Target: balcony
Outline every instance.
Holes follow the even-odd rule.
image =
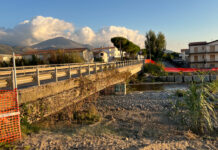
[[[199,61],[190,61],[190,63],[218,63],[218,60],[201,60]]]
[[[200,51],[196,52],[189,52],[189,54],[213,54],[218,53],[218,50],[214,51],[210,51],[212,50],[208,51],[202,51],[198,52]]]

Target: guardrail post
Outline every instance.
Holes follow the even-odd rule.
[[[79,76],[82,76],[82,68],[80,64],[79,71]]]
[[[57,83],[58,79],[58,71],[56,66],[55,68],[55,72],[54,77],[55,75],[55,80]]]
[[[12,68],[11,75],[11,88],[14,89],[15,89],[15,83],[14,76],[14,72]]]
[[[69,64],[68,76],[69,80],[71,77],[71,66]]]
[[[37,85],[40,86],[40,81],[39,74],[39,70],[40,69],[36,68],[36,75]]]
[[[97,73],[97,64],[95,62],[95,73]]]
[[[88,75],[90,75],[90,64],[88,64]]]
[[[103,72],[103,64],[100,65],[101,72]]]

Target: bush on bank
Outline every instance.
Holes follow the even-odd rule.
[[[199,84],[193,83],[191,84],[189,89],[187,91],[180,93],[182,92],[177,92],[178,96],[182,96],[182,99],[177,99],[174,103],[170,112],[172,119],[184,124],[195,133],[200,134],[213,133],[214,130],[217,130],[215,126],[216,126],[217,122],[216,114],[216,110],[215,106],[216,106],[218,99],[218,80],[215,81],[211,83],[207,83],[203,82]]]
[[[144,73],[148,73],[154,76],[156,76],[165,75],[166,73],[164,70],[164,66],[161,64],[155,64],[147,63],[149,64],[145,64],[143,70]]]

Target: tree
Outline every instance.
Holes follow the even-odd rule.
[[[150,58],[154,60],[159,60],[163,57],[164,51],[166,47],[166,42],[164,34],[160,32],[156,35],[154,31],[151,30],[147,33],[146,34],[145,47],[147,55]]]
[[[115,38],[111,38],[111,41],[114,45],[116,47],[120,50],[121,58],[123,61],[123,52],[125,52],[129,54],[131,58],[132,57],[136,57],[134,56],[140,51],[140,47],[135,44],[127,39],[123,37],[113,37]]]

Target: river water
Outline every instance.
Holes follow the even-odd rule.
[[[188,89],[189,84],[183,83],[160,83],[162,82],[158,83],[157,82],[153,83],[145,83],[135,84],[131,84],[127,85],[127,88],[131,90],[132,91],[172,91],[180,89],[180,90],[184,90]]]

